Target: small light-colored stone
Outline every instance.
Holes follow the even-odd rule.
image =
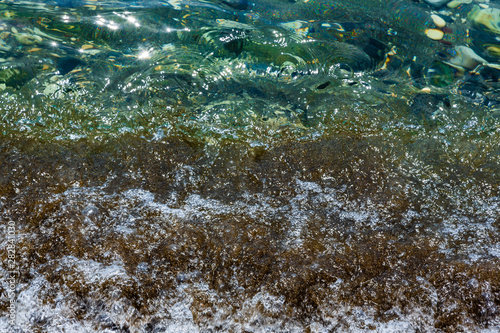
[[[445,20],[438,15],[432,14],[431,17],[434,23],[437,27],[442,28],[446,26],[446,24]]]
[[[85,50],[81,50],[79,51],[85,55],[95,55],[101,52],[101,50],[97,49],[89,49]]]
[[[48,84],[45,88],[43,93],[46,95],[51,95],[60,89],[60,86],[56,84]]]
[[[425,32],[428,37],[434,40],[441,40],[444,36],[444,32],[440,30],[436,29],[427,29]]]
[[[464,46],[456,46],[455,49],[457,53],[455,57],[450,60],[450,63],[464,68],[470,70],[475,69],[478,65],[483,64],[483,65],[488,63],[487,61],[475,53],[471,48]]]
[[[447,7],[450,8],[455,8],[462,4],[468,4],[472,2],[472,0],[452,0],[451,2],[447,3]]]

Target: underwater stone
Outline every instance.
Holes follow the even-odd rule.
[[[496,57],[500,57],[500,47],[492,45],[493,46],[487,46],[486,48],[487,53],[488,51],[488,55]]]
[[[56,84],[48,84],[45,88],[43,92],[46,95],[51,95],[57,91],[60,90],[60,86]]]
[[[437,27],[442,28],[446,26],[446,21],[438,15],[432,14],[431,17],[434,23]]]
[[[458,46],[454,48],[456,49],[457,55],[449,61],[451,64],[462,67],[466,69],[472,70],[481,64],[487,64],[488,62],[484,59],[478,55],[470,48],[465,46]]]
[[[469,13],[468,18],[472,21],[473,25],[474,25],[484,31],[491,32],[496,34],[500,34],[500,9],[492,8],[482,9],[478,6],[474,6],[473,10]]]
[[[453,0],[447,3],[447,5],[448,8],[455,8],[461,5],[462,4],[469,4],[473,1],[471,0]]]
[[[20,44],[28,46],[29,45],[33,45],[42,42],[42,38],[36,35],[33,35],[25,33],[17,33],[14,35],[16,39]]]
[[[447,4],[450,0],[425,0],[423,1],[430,5],[434,7],[440,7]]]
[[[436,29],[427,29],[425,32],[428,37],[434,40],[441,40],[444,36],[444,32],[440,30]]]

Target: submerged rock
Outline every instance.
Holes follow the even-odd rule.
[[[468,4],[472,3],[472,0],[453,0],[449,2],[448,2],[446,6],[449,8],[455,8],[463,4]]]
[[[471,70],[475,68],[479,65],[489,63],[487,61],[475,53],[471,48],[464,46],[455,47],[456,52],[456,56],[450,60],[451,64],[465,68]]]
[[[496,34],[500,34],[500,9],[494,8],[482,8],[478,6],[474,6],[474,7],[471,11],[468,16],[469,20],[473,23],[473,25],[486,32],[491,32]]]
[[[26,33],[15,33],[14,35],[17,41],[21,44],[26,46],[38,44],[42,42],[44,40],[39,36]]]
[[[444,33],[442,30],[436,29],[427,29],[425,32],[428,38],[435,40],[439,40],[443,39],[444,35]]]
[[[446,22],[441,16],[433,14],[431,17],[434,23],[437,27],[442,28],[446,26]]]
[[[432,6],[433,7],[441,7],[447,4],[450,0],[424,0],[424,2]]]
[[[6,86],[14,89],[18,89],[28,82],[30,80],[35,77],[36,73],[35,72],[35,68],[31,68],[30,66],[22,66],[17,68],[15,67],[0,68],[0,83],[2,83]]]
[[[58,60],[57,63],[57,68],[58,70],[60,75],[64,75],[68,73],[74,69],[78,66],[83,64],[85,63],[81,60],[77,58],[71,57],[67,56],[69,57],[64,57]]]
[[[450,100],[447,96],[443,94],[438,94],[420,93],[414,96],[410,104],[410,111],[413,116],[419,120],[428,121],[432,121],[435,119],[436,115],[442,108],[451,106]]]

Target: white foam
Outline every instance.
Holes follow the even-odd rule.
[[[91,260],[84,260],[71,256],[67,256],[59,260],[59,262],[61,269],[69,270],[73,270],[80,274],[85,283],[96,284],[101,284],[110,281],[121,284],[130,279],[123,266],[123,263],[119,262],[114,263],[111,265],[104,265],[98,262]]]

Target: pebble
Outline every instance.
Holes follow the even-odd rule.
[[[434,40],[441,40],[444,36],[444,32],[440,30],[436,29],[427,29],[425,32],[428,37]]]
[[[473,1],[471,0],[451,0],[447,5],[448,8],[455,8],[462,4],[469,4]]]
[[[48,84],[45,88],[43,92],[46,95],[51,95],[55,93],[56,91],[60,90],[60,86],[56,84]]]
[[[437,27],[442,28],[446,26],[446,24],[445,20],[438,15],[432,14],[431,17],[434,23]]]

